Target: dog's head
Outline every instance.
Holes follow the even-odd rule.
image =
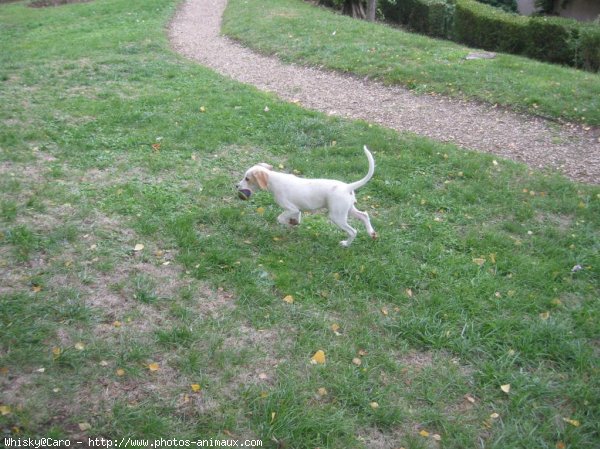
[[[242,180],[237,184],[238,196],[242,199],[248,199],[255,191],[260,189],[263,190],[267,189],[269,174],[273,167],[271,165],[264,163],[260,163],[247,170]]]

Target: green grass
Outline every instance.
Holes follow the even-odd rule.
[[[390,27],[355,20],[309,4],[300,0],[231,0],[225,12],[223,29],[226,34],[261,52],[276,55],[286,61],[294,61],[341,71],[406,87],[419,94],[441,94],[487,102],[546,117],[600,126],[600,75],[543,63],[512,55],[500,54],[494,59],[466,61],[465,57],[474,50],[448,41],[438,40]]]
[[[328,448],[403,447],[409,448],[522,447],[597,447],[600,436],[598,337],[600,189],[445,144],[307,111],[222,77],[171,52],[164,29],[177,3],[170,0],[106,0],[48,9],[29,9],[23,3],[0,5],[0,97],[0,426],[4,437],[209,438],[261,439],[265,447]],[[275,223],[279,210],[268,193],[256,194],[250,202],[238,201],[233,187],[248,167],[261,160],[309,176],[356,180],[366,172],[362,144],[373,149],[378,168],[372,181],[358,192],[359,207],[368,210],[381,237],[373,243],[362,229],[350,249],[340,248],[342,233],[321,214],[307,215],[301,227],[288,231]],[[310,358],[319,348],[327,354],[325,365],[311,365]],[[281,300],[292,294],[293,305]],[[510,383],[508,395],[499,387]]]

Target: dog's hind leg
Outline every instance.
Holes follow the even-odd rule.
[[[331,221],[348,234],[348,239],[340,242],[340,245],[344,247],[348,247],[356,237],[357,231],[348,224],[346,215],[337,214],[331,211],[330,212],[329,217]]]
[[[353,205],[349,212],[349,215],[361,221],[364,225],[368,234],[374,239],[376,239],[377,235],[376,231],[372,227],[368,213],[360,211]]]

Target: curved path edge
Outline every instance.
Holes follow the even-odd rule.
[[[333,115],[363,120],[403,132],[410,132],[444,142],[451,142],[466,149],[489,153],[524,163],[533,168],[557,170],[573,180],[600,185],[600,138],[597,134],[597,129],[553,122],[539,118],[495,108],[489,105],[438,96],[416,95],[401,87],[390,87],[376,82],[310,67],[285,64],[276,58],[258,54],[220,35],[221,19],[228,0],[186,0],[179,7],[170,24],[168,32],[171,44],[175,51],[225,76],[275,94],[284,100],[300,104],[304,107]]]

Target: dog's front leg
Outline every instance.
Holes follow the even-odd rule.
[[[286,210],[281,214],[279,215],[277,219],[279,223],[288,226],[295,226],[300,224],[301,218],[301,212],[298,210]]]

